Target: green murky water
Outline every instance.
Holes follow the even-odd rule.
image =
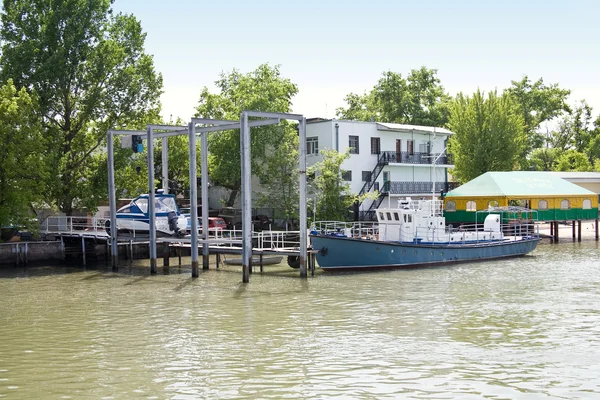
[[[530,256],[510,260],[401,271],[345,274],[321,273],[303,281],[295,270],[283,265],[265,267],[265,273],[252,273],[249,284],[243,284],[240,266],[202,271],[199,278],[192,280],[189,266],[171,268],[151,277],[144,262],[114,272],[102,265],[87,269],[77,266],[58,267],[0,268],[0,397],[12,399],[107,399],[324,398],[369,399],[375,398],[474,399],[600,398],[600,249],[597,242],[543,244]]]

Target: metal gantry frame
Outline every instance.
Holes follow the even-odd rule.
[[[156,264],[157,260],[156,243],[154,168],[153,139],[162,137],[162,174],[163,191],[168,192],[168,137],[187,134],[189,138],[190,176],[190,206],[192,277],[198,277],[198,242],[203,243],[203,269],[208,269],[209,263],[208,219],[209,215],[208,200],[208,144],[207,135],[211,132],[240,129],[242,190],[242,248],[243,282],[248,282],[252,263],[252,218],[250,143],[251,134],[250,129],[254,127],[278,124],[284,119],[299,121],[299,167],[300,257],[300,277],[307,277],[306,174],[306,120],[301,114],[276,113],[249,111],[242,111],[240,121],[193,118],[187,127],[166,125],[147,125],[147,131],[109,130],[107,135],[110,220],[111,265],[115,270],[118,266],[118,256],[116,218],[116,195],[114,179],[114,137],[120,135],[146,135],[147,143],[149,214],[149,246],[151,273],[156,273]],[[202,224],[208,229],[203,229],[202,240],[198,239],[196,135],[201,134],[202,177],[201,186],[202,210]],[[249,122],[250,117],[263,118]]]

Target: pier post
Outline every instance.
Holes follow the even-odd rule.
[[[216,269],[219,269],[220,261],[220,253],[217,252],[216,255]]]
[[[241,116],[240,127],[241,166],[242,196],[242,260],[243,282],[248,284],[249,280],[252,258],[251,205],[251,165],[250,132],[248,122],[248,116],[246,112],[242,112]]]
[[[599,234],[598,221],[600,220],[596,219],[594,224],[595,228],[595,240],[598,241],[599,239]]]
[[[110,236],[107,242],[110,241],[110,258],[113,271],[117,270],[118,266],[117,224],[116,221],[116,194],[115,189],[114,166],[114,132],[109,130],[107,136],[107,147],[108,157],[107,161],[108,167],[108,193],[110,213]]]
[[[155,187],[154,178],[155,180],[154,167],[153,128],[149,125],[147,128],[147,154],[148,176],[148,205],[149,227],[149,247],[150,269],[150,274],[156,274],[157,272],[156,225],[155,200]]]
[[[576,230],[575,232],[576,226],[576,222],[574,219],[572,222],[572,237],[573,241],[575,241],[576,235]]]
[[[299,126],[299,221],[299,243],[300,275],[303,279],[307,277],[307,222],[306,197],[306,118],[302,117],[299,121],[298,128]]]
[[[203,262],[203,270],[209,270],[209,245],[208,240],[209,236],[208,231],[209,206],[208,185],[209,178],[208,171],[208,132],[203,132],[201,135],[201,173],[202,175],[201,182],[202,216],[203,226],[207,226],[205,230],[203,228],[203,237],[204,241],[202,246]]]
[[[163,266],[165,267],[169,267],[169,244],[168,242],[163,242]]]
[[[553,221],[554,227],[554,243],[558,243],[559,241],[559,222],[557,221]]]
[[[580,220],[578,220],[578,242],[581,242],[582,238],[582,221]]]
[[[86,265],[86,254],[85,239],[82,235],[81,237],[82,253],[82,257],[84,268]]]
[[[198,230],[197,195],[197,183],[196,160],[196,143],[195,122],[191,121],[188,126],[189,158],[190,195],[190,236],[191,263],[192,269],[192,277],[196,279],[199,275],[198,266]]]

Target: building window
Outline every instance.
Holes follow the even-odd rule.
[[[565,199],[564,198],[561,202],[561,210],[569,210],[570,208],[570,204],[569,200]]]
[[[471,212],[473,212],[477,211],[476,201],[468,201],[466,204],[466,211]]]
[[[488,204],[488,208],[494,208],[498,207],[499,204],[497,200],[490,200]]]
[[[349,140],[350,154],[359,154],[359,137],[357,136],[349,136]]]
[[[414,153],[414,140],[407,140],[407,152],[409,155],[413,155]]]
[[[352,181],[352,171],[342,171],[342,179],[345,181]]]
[[[381,150],[380,149],[380,138],[376,137],[372,137],[371,140],[371,154],[380,154]]]
[[[548,210],[548,202],[545,200],[539,200],[538,203],[538,210],[539,210],[543,211]]]
[[[590,199],[585,199],[583,200],[582,209],[590,209],[592,208],[592,204]]]
[[[371,171],[362,171],[362,180],[363,182],[367,182],[371,181]]]
[[[456,203],[453,201],[447,201],[446,204],[446,211],[448,211],[452,212],[456,211]]]
[[[318,146],[318,137],[309,137],[306,139],[307,147],[307,155],[314,155],[318,154],[319,151]]]

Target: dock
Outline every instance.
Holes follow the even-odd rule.
[[[42,225],[40,233],[45,240],[61,241],[62,258],[69,258],[80,259],[84,266],[92,259],[99,258],[97,252],[101,252],[105,259],[111,257],[111,244],[110,237],[104,229],[105,219],[90,217],[72,217],[60,216],[47,218]],[[286,257],[289,266],[293,269],[301,256],[300,245],[300,231],[280,231],[270,230],[268,231],[252,232],[252,258],[258,257],[259,261],[256,265],[250,265],[250,274],[254,267],[259,267],[262,273],[264,267],[262,257],[275,255]],[[222,256],[231,255],[242,258],[242,231],[238,230],[217,230],[210,232],[207,240],[198,239],[198,246],[201,250],[206,242],[208,245],[208,255],[215,255],[217,260],[217,269],[222,263]],[[149,234],[138,232],[131,232],[124,234],[119,233],[117,240],[117,254],[131,263],[136,257],[136,249],[145,249],[150,247]],[[175,253],[181,266],[182,255],[190,252],[192,245],[191,235],[180,237],[156,237],[156,248],[162,249],[163,266],[169,266],[171,254]],[[315,256],[316,252],[307,247],[307,269],[314,277],[316,265]],[[19,260],[26,259],[26,254],[21,254],[26,248],[21,243]],[[208,261],[202,267],[208,270]]]

